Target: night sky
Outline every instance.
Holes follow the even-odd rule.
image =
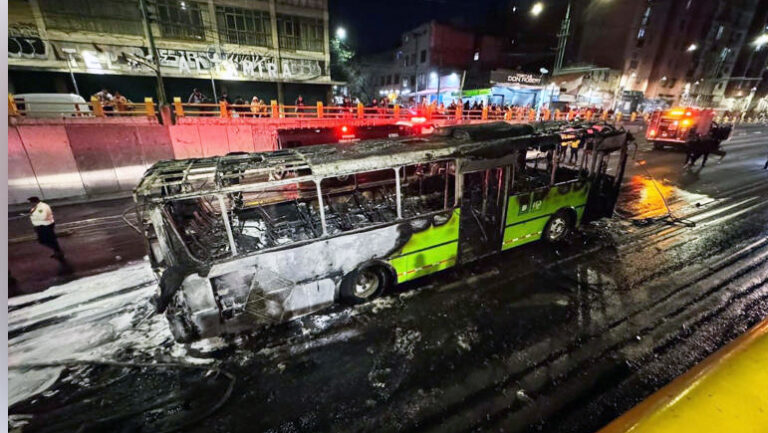
[[[453,23],[480,29],[486,28],[486,23],[499,15],[499,11],[509,10],[513,5],[526,14],[534,0],[329,0],[330,28],[332,38],[337,26],[343,26],[347,30],[349,42],[358,53],[367,54],[393,48],[397,44],[402,33],[430,20],[434,19],[440,22]],[[558,22],[562,17],[562,12],[557,13],[551,8],[547,8],[539,19],[548,22]],[[543,3],[555,4],[562,3],[562,0],[550,0]]]

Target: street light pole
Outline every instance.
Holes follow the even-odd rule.
[[[162,106],[166,105],[166,96],[163,79],[161,74],[160,65],[158,54],[155,44],[154,38],[151,27],[148,13],[146,5],[146,0],[139,0],[141,12],[142,12],[143,22],[144,29],[148,40],[150,50],[155,68],[157,83],[158,106]]]
[[[569,35],[571,18],[570,19],[572,2],[573,1],[569,0],[567,7],[566,14],[561,24],[560,34],[558,36],[558,50],[553,70],[553,76],[559,72],[562,69],[567,41]]]
[[[79,95],[80,94],[75,76],[73,72],[71,62],[72,64],[72,53],[67,52],[67,62],[70,75],[74,88],[75,93]]]

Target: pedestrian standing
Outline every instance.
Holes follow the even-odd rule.
[[[55,229],[55,222],[52,210],[50,206],[42,201],[38,197],[34,196],[27,199],[32,205],[29,215],[32,224],[36,232],[39,243],[51,249],[54,253],[50,256],[63,264],[65,264],[64,255],[59,245]]]
[[[125,96],[116,91],[114,95],[113,102],[114,100],[114,106],[117,111],[126,111],[130,108],[129,103],[129,102]]]
[[[569,163],[572,164],[576,164],[578,161],[579,149],[579,145],[580,141],[578,140],[573,140],[570,144],[571,147],[570,152]]]
[[[198,88],[194,88],[192,93],[191,94],[188,99],[188,103],[193,104],[199,104],[205,102],[206,98],[205,97],[200,91]]]

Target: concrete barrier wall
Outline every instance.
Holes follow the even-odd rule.
[[[9,127],[9,133],[13,130],[17,131],[31,167],[35,174],[35,179],[43,198],[48,199],[82,196],[86,192],[70,145],[65,126],[61,125],[37,126],[29,125],[25,126]],[[16,196],[19,192],[9,193],[9,195]]]
[[[231,152],[258,152],[276,150],[277,128],[338,126],[342,123],[352,125],[391,123],[391,120],[327,119],[193,119],[181,119],[174,125],[162,125],[148,121],[107,119],[103,122],[68,121],[64,119],[32,119],[10,124],[8,133],[9,189],[9,203],[20,203],[33,194],[46,199],[88,197],[118,193],[132,190],[148,167],[160,160],[194,158],[224,155]]]
[[[129,191],[137,184],[146,169],[158,160],[174,158],[168,129],[161,125],[110,125],[88,124],[50,125],[30,124],[9,126],[8,140],[9,144],[8,157],[9,166],[8,181],[9,203],[23,203],[30,195],[36,195],[48,200],[53,199],[94,196]]]

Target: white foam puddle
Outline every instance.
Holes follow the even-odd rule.
[[[157,289],[156,280],[147,261],[129,264],[120,269],[81,279],[38,293],[9,299],[9,306],[18,307],[9,313],[9,355],[9,406],[45,391],[55,383],[64,367],[38,368],[24,368],[25,365],[45,364],[72,361],[115,361],[117,355],[126,351],[139,355],[145,354],[155,360],[159,354],[164,357],[160,362],[170,359],[192,363],[209,362],[190,357],[185,347],[174,343],[164,316],[154,314],[148,302]]]

